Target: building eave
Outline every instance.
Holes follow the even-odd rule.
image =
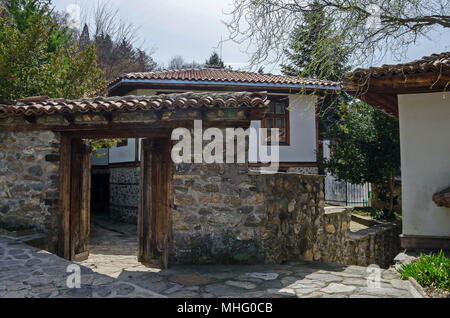
[[[225,81],[209,81],[187,80],[170,80],[148,79],[122,79],[116,83],[108,88],[108,92],[110,92],[121,85],[138,84],[170,85],[203,86],[228,86],[251,87],[257,87],[263,89],[284,89],[303,90],[301,89],[313,90],[330,91],[337,92],[343,89],[339,86],[316,85],[308,84],[294,84],[272,83],[255,83],[247,82]]]

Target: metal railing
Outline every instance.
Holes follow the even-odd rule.
[[[331,175],[327,175],[325,179],[325,199],[326,203],[337,205],[353,206],[366,207],[370,206],[371,196],[372,192],[371,188],[371,184],[368,183],[359,185],[350,183],[343,181],[339,181]]]

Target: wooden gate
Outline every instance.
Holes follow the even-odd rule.
[[[141,184],[140,201],[138,219],[138,260],[148,266],[154,266],[165,268],[168,266],[169,254],[172,241],[172,223],[170,209],[171,209],[172,177],[171,142],[168,140],[157,140],[143,139],[141,146]]]
[[[60,242],[60,256],[73,261],[81,261],[87,259],[89,254],[90,217],[91,177],[90,169],[91,167],[91,150],[89,144],[78,138],[63,137],[61,146],[60,171],[60,197],[63,210],[62,223],[62,230]]]
[[[171,141],[167,139],[143,139],[141,149],[140,202],[138,216],[138,260],[147,266],[167,267],[172,239],[171,204],[172,200],[172,176],[173,172],[171,156]],[[87,259],[89,255],[90,213],[90,198],[91,188],[90,159],[91,154],[90,147],[79,138],[63,136],[61,144],[60,173],[60,199],[63,211],[59,248],[59,255],[69,260],[78,261]]]

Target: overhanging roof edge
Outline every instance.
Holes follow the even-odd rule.
[[[171,84],[212,85],[221,85],[248,86],[254,86],[271,88],[291,88],[300,89],[304,88],[309,89],[314,89],[329,90],[338,91],[342,90],[341,86],[311,85],[313,84],[293,84],[271,83],[253,83],[245,82],[223,81],[209,81],[187,80],[169,80],[147,79],[122,79],[112,86],[108,88],[108,92],[120,85],[126,83],[142,83],[165,84]]]

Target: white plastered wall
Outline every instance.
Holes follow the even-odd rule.
[[[403,222],[403,234],[408,235],[439,236],[450,237],[450,208],[438,207],[432,200],[433,194],[450,186],[450,93],[429,93],[425,94],[419,94],[399,95],[399,108],[401,151]]]

